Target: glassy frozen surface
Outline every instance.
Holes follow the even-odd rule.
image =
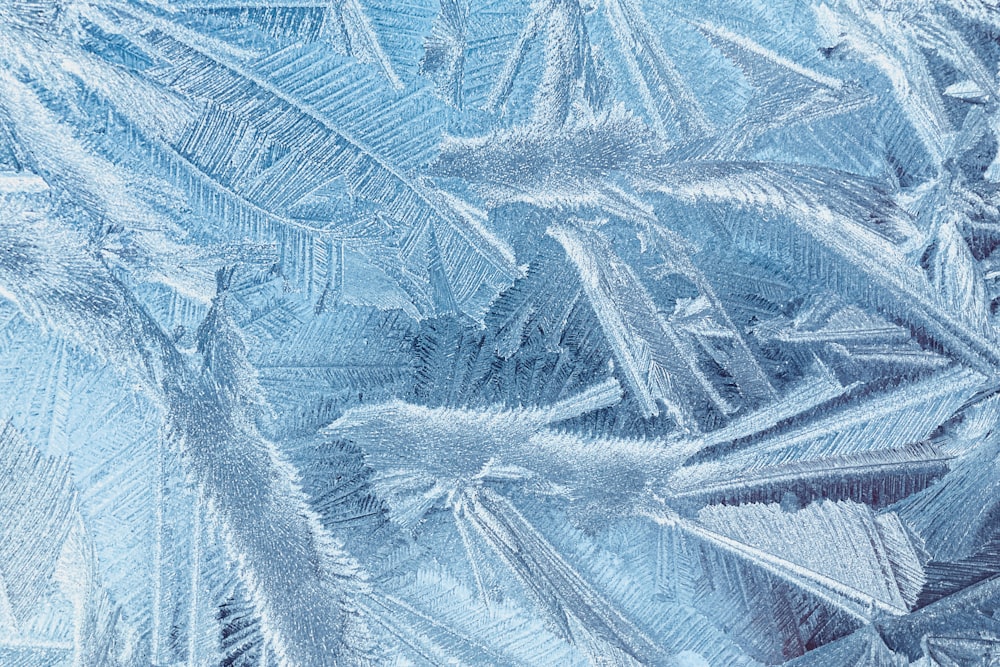
[[[1000,664],[1000,251],[1000,5],[980,0],[0,0],[0,665],[16,667],[301,667],[385,665],[960,667]]]

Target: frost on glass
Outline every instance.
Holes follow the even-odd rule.
[[[0,665],[19,667],[281,667],[447,665],[954,667],[1000,664],[1000,157],[1000,4],[982,0],[0,0]]]

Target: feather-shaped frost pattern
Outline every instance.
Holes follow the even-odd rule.
[[[711,404],[722,413],[729,413],[735,410],[714,387],[707,374],[699,366],[695,350],[679,338],[675,329],[663,317],[635,274],[615,254],[609,243],[597,232],[581,231],[565,225],[550,228],[550,234],[560,241],[580,275],[581,283],[626,375],[629,386],[643,405],[644,412],[650,417],[659,413],[658,401],[662,401],[677,421],[686,428],[694,427],[693,411],[686,401]]]
[[[11,647],[11,660],[27,664],[46,659],[50,652],[70,656],[77,665],[139,665],[145,658],[136,633],[96,577],[96,561],[72,485],[67,461],[42,455],[8,421],[0,434],[4,453],[4,486],[0,493],[4,530],[4,557],[2,598],[4,618],[4,643]]]
[[[397,229],[401,268],[411,271],[421,270],[408,263],[421,261],[421,239],[432,233],[446,246],[444,269],[457,304],[463,306],[471,299],[477,303],[470,314],[476,314],[491,294],[476,283],[486,266],[495,287],[517,274],[509,248],[487,230],[469,205],[456,205],[417,175],[410,175],[407,163],[421,154],[421,134],[416,135],[417,144],[398,140],[402,132],[393,132],[392,118],[408,121],[407,128],[426,126],[418,117],[421,106],[403,111],[395,104],[388,105],[381,119],[355,83],[344,77],[347,73],[332,67],[319,47],[281,51],[248,68],[203,45],[197,35],[159,23],[141,33],[142,44],[172,64],[158,76],[162,81],[188,94],[208,100],[249,123],[250,127],[239,129],[220,127],[215,119],[209,119],[213,141],[199,138],[191,146],[223,160],[235,150],[230,143],[251,128],[281,146],[292,146],[295,150],[264,169],[258,177],[241,180],[249,186],[243,196],[280,211],[338,177],[354,196],[380,204]],[[455,252],[473,253],[472,267],[468,257],[454,258]],[[219,73],[213,82],[204,77],[205,70]],[[290,180],[303,190],[289,190],[285,180]],[[350,132],[341,124],[353,117]],[[378,99],[377,86],[371,86],[372,99]]]
[[[328,0],[0,0],[0,500],[0,664],[21,667],[340,667],[434,665],[614,666],[799,665],[920,667],[992,665],[1000,654],[1000,344],[1000,83],[1000,8],[994,0]]]

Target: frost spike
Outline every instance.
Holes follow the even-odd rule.
[[[665,138],[670,121],[676,119],[683,132],[698,135],[707,135],[713,133],[713,126],[659,41],[643,13],[639,0],[603,0],[609,20],[617,37],[623,57],[628,61],[629,71],[635,85],[639,87],[644,106],[658,135]],[[667,108],[662,110],[660,99]]]
[[[506,498],[486,487],[467,487],[462,494],[460,512],[532,592],[568,640],[573,638],[569,620],[571,616],[597,637],[642,662],[658,663],[662,651],[651,638],[624,616],[577,572]]]
[[[569,225],[551,225],[548,233],[563,245],[568,256],[579,272],[582,286],[622,367],[628,387],[639,402],[644,415],[650,417],[659,414],[658,400],[662,400],[674,418],[686,428],[696,428],[694,405],[711,404],[725,414],[734,410],[718,393],[698,366],[692,350],[688,349],[658,311],[651,297],[631,270],[614,253],[609,243],[595,232],[585,232]]]

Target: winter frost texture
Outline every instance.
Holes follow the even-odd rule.
[[[655,666],[973,667],[1000,663],[1000,3],[984,0],[0,0],[0,665],[10,667]]]

